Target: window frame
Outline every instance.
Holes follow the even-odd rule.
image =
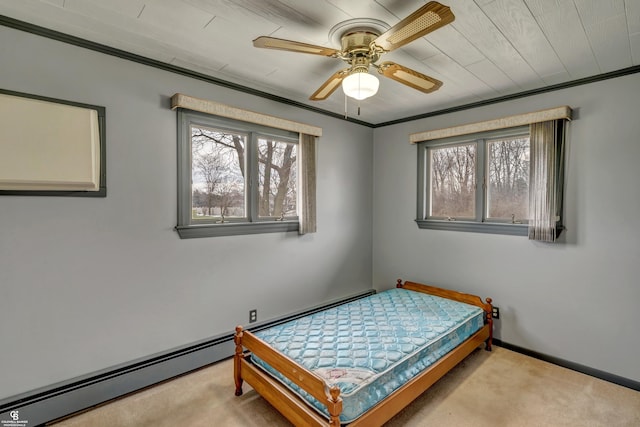
[[[189,110],[178,108],[177,118],[178,136],[178,224],[175,228],[181,238],[211,237],[299,231],[299,215],[280,218],[259,216],[258,197],[258,168],[257,143],[260,137],[274,138],[284,142],[299,145],[299,133]],[[191,139],[191,125],[220,129],[247,135],[245,147],[245,218],[227,218],[224,223],[217,223],[192,219],[192,169],[193,165]],[[297,182],[298,191],[300,191],[299,182]]]
[[[418,177],[417,190],[417,202],[416,223],[420,229],[426,229],[460,231],[523,236],[528,236],[528,223],[527,219],[521,219],[515,223],[505,219],[487,218],[488,194],[486,180],[488,165],[487,145],[488,141],[526,135],[529,136],[529,125],[521,126],[456,136],[426,141],[417,142],[417,172]],[[430,208],[429,204],[431,198],[429,149],[471,143],[476,143],[476,150],[475,219],[446,219],[429,217]]]

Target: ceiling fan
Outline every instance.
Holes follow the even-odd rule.
[[[425,93],[433,92],[442,86],[443,82],[391,61],[378,62],[381,56],[452,22],[455,18],[450,8],[432,0],[390,28],[381,21],[354,19],[338,24],[331,30],[330,36],[340,30],[341,50],[294,41],[265,36],[258,37],[253,42],[254,46],[260,48],[274,49],[318,55],[342,59],[349,64],[349,67],[336,72],[313,93],[308,99],[318,101],[327,99],[341,84],[346,95],[359,100],[364,99],[375,94],[378,88],[378,79],[369,73],[369,66],[376,68],[378,73]]]

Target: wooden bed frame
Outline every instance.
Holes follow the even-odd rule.
[[[236,388],[236,397],[242,395],[243,380],[249,384],[284,416],[296,426],[322,426],[337,427],[341,425],[339,417],[342,410],[342,401],[338,386],[331,387],[320,377],[276,350],[250,332],[237,325],[235,335],[234,376]],[[484,310],[485,314],[484,326],[469,338],[418,375],[399,388],[353,422],[348,426],[379,426],[393,417],[460,362],[481,344],[486,343],[486,350],[491,351],[493,332],[493,326],[491,298],[487,298],[485,303],[477,296],[411,282],[402,283],[399,278],[396,287],[434,295],[478,306]],[[252,352],[327,407],[330,419],[320,414],[306,402],[277,380],[253,364],[249,358]]]

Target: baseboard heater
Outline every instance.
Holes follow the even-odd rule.
[[[233,331],[203,341],[80,377],[0,401],[0,420],[11,420],[18,416],[29,427],[41,426],[53,421],[167,380],[231,357],[234,353]],[[256,323],[246,328],[251,331],[257,331],[323,310],[343,304],[374,294],[376,290],[368,290],[357,294],[264,322]]]

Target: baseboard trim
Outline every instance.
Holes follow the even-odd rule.
[[[233,331],[212,338],[127,363],[19,395],[0,400],[0,420],[11,420],[11,411],[18,411],[19,420],[29,427],[42,426],[48,423],[153,385],[188,373],[232,356],[234,352]],[[266,321],[249,325],[246,330],[256,331],[374,294],[376,290],[372,289],[343,298]]]
[[[547,362],[585,374],[597,378],[622,386],[629,388],[636,391],[640,391],[640,382],[583,365],[553,356],[548,355],[531,350],[496,339],[492,342],[498,346]]]

